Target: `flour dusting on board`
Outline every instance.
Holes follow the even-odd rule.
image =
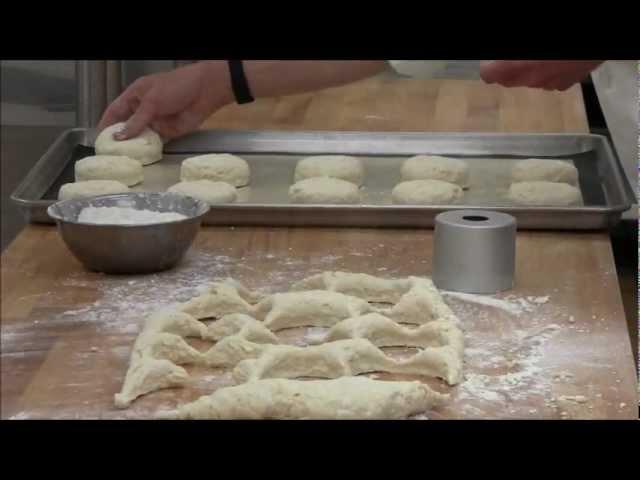
[[[81,272],[59,279],[60,291],[87,291],[95,302],[82,304],[46,319],[73,327],[93,325],[98,335],[112,335],[120,341],[106,349],[94,347],[95,342],[75,353],[69,364],[85,370],[85,376],[93,374],[87,363],[99,359],[121,363],[123,377],[133,341],[147,315],[198,295],[213,282],[232,277],[250,289],[266,293],[286,290],[292,283],[317,273],[336,270],[353,271],[352,263],[364,256],[370,258],[370,272],[386,278],[396,278],[428,271],[429,259],[414,263],[408,273],[387,259],[394,254],[389,247],[375,246],[368,248],[358,246],[342,255],[333,254],[322,256],[300,257],[291,248],[279,254],[249,251],[244,257],[233,256],[233,249],[218,248],[215,254],[193,248],[178,267],[170,271],[149,275],[121,277]],[[442,412],[415,416],[416,419],[439,418],[485,418],[489,412],[503,411],[515,416],[540,417],[541,412],[528,406],[515,410],[512,406],[532,396],[543,398],[536,405],[545,404],[551,397],[550,388],[554,382],[573,382],[571,374],[562,369],[547,371],[544,363],[547,346],[564,329],[574,328],[575,319],[553,307],[548,296],[525,296],[505,295],[485,296],[443,292],[445,299],[459,318],[465,334],[465,380],[458,386],[450,390],[452,401]],[[144,418],[153,414],[144,408],[116,412],[104,410],[104,406],[87,404],[85,409],[57,408],[53,416],[51,409],[42,404],[40,411],[27,410],[15,414],[10,418]],[[205,393],[231,381],[226,374],[210,371],[197,377],[197,385]],[[302,345],[321,342],[328,329],[307,329],[306,335],[291,342]],[[74,375],[64,387],[70,392],[84,389]],[[46,301],[53,306],[66,304],[63,299],[50,298]],[[109,385],[97,385],[107,390],[109,399],[113,393]],[[16,329],[2,334],[20,336],[21,332]]]

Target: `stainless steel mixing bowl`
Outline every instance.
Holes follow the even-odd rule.
[[[137,274],[157,272],[171,268],[179,262],[192,244],[200,228],[202,218],[209,209],[208,204],[193,198],[172,193],[136,193],[102,195],[91,198],[66,200],[55,203],[48,208],[48,214],[56,221],[61,235],[66,244],[75,257],[90,270],[112,274]],[[174,212],[186,215],[186,219],[168,222],[142,225],[122,225],[78,223],[78,217],[82,209],[89,206],[98,207],[125,207],[163,212]]]

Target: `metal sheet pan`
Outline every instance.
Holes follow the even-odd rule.
[[[587,134],[542,134],[330,132],[203,131],[165,145],[164,160],[145,168],[145,182],[133,189],[139,191],[164,191],[179,180],[179,165],[184,158],[201,153],[226,152],[239,154],[249,162],[252,172],[251,186],[239,190],[239,203],[212,207],[204,222],[211,225],[318,226],[345,227],[432,227],[437,213],[455,208],[487,208],[512,214],[517,218],[519,228],[536,229],[601,229],[616,223],[632,203],[632,191],[606,138]],[[353,154],[363,159],[366,171],[362,205],[294,205],[289,203],[288,191],[297,161],[308,154]],[[425,153],[445,155],[468,160],[471,170],[471,184],[461,204],[448,206],[399,206],[391,204],[390,191],[400,180],[400,165],[408,156]],[[72,129],[62,134],[34,167],[12,196],[30,221],[52,223],[45,209],[55,201],[60,184],[73,181],[73,166],[78,159],[93,154],[94,130]],[[511,162],[530,157],[559,159],[571,162],[578,168],[584,204],[576,207],[514,207],[506,198]]]

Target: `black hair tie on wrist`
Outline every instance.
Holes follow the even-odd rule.
[[[254,97],[252,96],[244,70],[242,61],[238,60],[229,60],[228,63],[231,80],[232,91],[238,104],[250,103],[254,101]]]

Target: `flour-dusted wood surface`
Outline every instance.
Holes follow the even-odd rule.
[[[149,418],[159,409],[170,408],[232,382],[226,370],[192,369],[195,384],[188,389],[163,391],[141,398],[126,412],[113,409],[113,396],[121,387],[133,341],[146,314],[194,295],[201,285],[230,276],[252,288],[279,291],[305,276],[327,270],[363,272],[388,277],[431,274],[432,235],[430,231],[388,230],[206,228],[183,263],[173,271],[153,275],[117,277],[86,272],[69,254],[53,228],[32,226],[3,257],[2,298],[2,418]],[[524,307],[520,312],[479,305],[444,296],[462,321],[467,343],[466,366],[467,381],[452,389],[437,381],[428,382],[437,389],[453,393],[452,401],[443,409],[429,413],[429,418],[632,418],[636,413],[634,367],[608,241],[598,233],[569,234],[530,232],[518,237],[517,288],[505,294],[511,308]],[[46,243],[46,253],[34,257],[31,252]],[[392,375],[378,375],[388,379],[412,378]],[[207,348],[205,342],[191,342],[198,348]],[[288,336],[284,340],[300,340],[302,336]],[[561,396],[576,397],[579,401],[563,400]]]
[[[108,276],[85,271],[67,250],[53,226],[28,226],[2,255],[1,326],[1,418],[149,418],[159,409],[170,408],[231,382],[226,371],[188,368],[195,380],[188,389],[162,391],[139,399],[128,411],[113,409],[113,395],[121,389],[131,347],[146,314],[195,295],[199,286],[231,276],[251,287],[274,291],[286,289],[295,280],[326,270],[364,272],[385,277],[431,274],[432,230],[341,229],[204,228],[182,264],[169,272],[145,276]],[[449,405],[427,415],[432,418],[636,418],[636,378],[609,238],[606,233],[518,232],[517,288],[499,296],[502,302],[489,305],[486,296],[467,300],[444,296],[462,321],[467,344],[465,382],[454,389],[432,380],[433,388],[453,394]],[[578,86],[563,94],[517,89],[509,90],[476,82],[396,80],[380,77],[313,94],[257,102],[243,107],[230,106],[213,116],[206,125],[213,128],[234,128],[431,131],[584,132],[588,128]],[[286,341],[300,341],[305,331],[283,336]],[[208,346],[202,342],[193,344],[202,350]]]

